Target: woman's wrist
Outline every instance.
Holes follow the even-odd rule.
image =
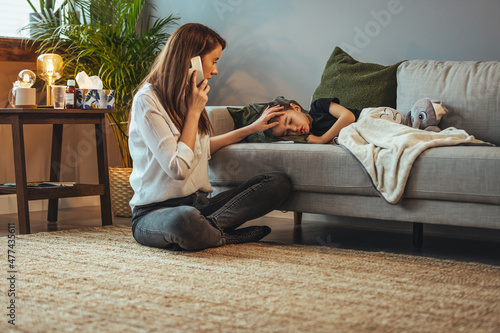
[[[255,133],[260,131],[259,130],[257,122],[254,122],[242,128],[248,133],[248,135]]]
[[[195,121],[199,121],[199,120],[201,116],[201,112],[202,114],[203,110],[200,112],[197,110],[191,108],[191,109],[188,108],[186,113],[185,120],[186,122],[188,118],[189,119]]]
[[[185,143],[190,149],[194,151],[195,143],[196,139],[196,135],[198,131],[199,121],[200,116],[193,112],[187,111],[186,115],[181,133],[179,140]]]

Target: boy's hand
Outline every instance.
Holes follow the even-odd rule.
[[[253,123],[251,125],[254,133],[261,132],[278,125],[278,122],[274,122],[270,123],[269,122],[272,118],[283,115],[286,112],[282,111],[285,108],[282,106],[278,106],[270,107],[268,106],[262,113],[260,117]]]
[[[311,134],[306,138],[306,142],[310,144],[324,144],[328,143],[335,144],[333,140],[327,142],[326,143],[324,138],[320,136],[316,136]]]

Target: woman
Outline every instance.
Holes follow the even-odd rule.
[[[218,136],[210,137],[211,125],[205,108],[209,93],[208,79],[218,74],[217,63],[227,43],[214,30],[199,24],[187,24],[180,27],[173,33],[155,61],[150,72],[138,88],[133,100],[129,129],[129,146],[134,165],[130,181],[135,193],[130,203],[133,210],[132,225],[134,238],[141,244],[154,247],[175,249],[196,250],[230,244],[258,241],[271,231],[267,226],[258,226],[236,229],[245,222],[267,214],[285,199],[291,187],[288,177],[280,173],[271,173],[257,176],[232,190],[208,197],[212,190],[208,177],[208,160],[218,149],[241,140],[249,134],[269,129],[277,124],[268,124],[269,119],[282,114],[280,107],[268,108],[256,122],[246,127]],[[196,71],[188,78],[190,59],[200,55],[205,79],[196,87]]]

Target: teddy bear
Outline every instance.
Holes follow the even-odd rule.
[[[448,111],[443,105],[441,101],[430,100],[429,98],[422,98],[415,103],[407,115],[405,119],[405,124],[411,127],[421,129],[428,131],[439,132],[442,130],[437,126],[443,115],[447,113]]]

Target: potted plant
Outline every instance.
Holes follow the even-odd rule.
[[[53,11],[56,3],[56,0],[39,0],[40,10],[42,11],[46,10],[51,11]],[[38,11],[30,0],[27,0],[27,1],[33,10],[33,11],[38,13]],[[67,0],[66,0],[65,0],[62,5],[63,7]]]
[[[56,0],[39,0],[39,9],[34,6],[33,1],[27,0],[28,4],[29,4],[33,11],[29,15],[29,20],[30,24],[37,22],[43,17],[50,20],[54,25],[58,25],[60,22],[59,17],[60,19],[60,10],[67,4],[68,0],[64,0],[59,8],[55,10]]]
[[[128,147],[127,125],[134,91],[149,71],[155,58],[170,35],[168,31],[179,18],[172,15],[156,19],[149,11],[154,8],[144,0],[73,0],[64,2],[59,8],[60,20],[55,20],[51,12],[47,11],[35,22],[31,22],[28,26],[33,33],[31,41],[40,43],[37,53],[57,53],[62,56],[65,66],[63,79],[74,77],[81,71],[85,71],[88,75],[98,75],[101,79],[105,89],[114,89],[116,114],[108,114],[108,118],[112,126],[114,135],[121,154],[122,167],[131,170],[132,162]]]

